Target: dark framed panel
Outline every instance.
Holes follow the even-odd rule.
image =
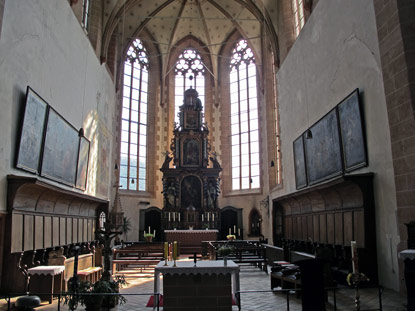
[[[359,94],[358,89],[356,89],[338,105],[339,122],[345,171],[349,172],[368,164],[367,159],[366,147],[363,126],[363,121],[361,108],[359,100]]]
[[[79,150],[77,167],[76,182],[76,187],[82,190],[86,190],[87,180],[88,169],[89,157],[90,144],[89,140],[82,136],[79,140]]]
[[[184,167],[199,167],[201,164],[201,145],[200,141],[196,138],[189,137],[183,139],[181,147],[181,156],[182,154],[181,161],[182,161],[181,165]]]
[[[306,169],[305,158],[304,147],[303,136],[299,136],[293,143],[294,163],[295,173],[296,189],[300,189],[306,186],[307,186],[307,178]]]
[[[28,86],[27,88],[25,109],[21,132],[17,158],[16,163],[16,167],[34,173],[39,173],[39,169],[42,150],[42,145],[44,134],[45,122],[47,118],[48,104],[35,92]]]
[[[190,110],[186,110],[184,113],[185,118],[184,119],[184,128],[187,129],[197,129],[198,127],[198,118],[199,114],[198,111]]]
[[[71,186],[75,186],[78,154],[79,142],[78,131],[54,110],[50,107],[45,137],[44,150],[42,162],[41,175],[48,178]]]
[[[305,147],[305,152],[307,176],[308,184],[311,185],[316,183],[343,174],[343,169],[339,131],[336,109],[333,109],[310,128],[313,138],[307,139],[304,132],[303,139]]]

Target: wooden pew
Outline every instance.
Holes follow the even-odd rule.
[[[139,243],[119,249],[113,249],[112,274],[120,273],[125,267],[136,267],[140,268],[140,273],[145,268],[151,267],[157,265],[163,258],[163,243]]]

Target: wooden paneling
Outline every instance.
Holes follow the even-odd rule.
[[[325,214],[321,214],[320,217],[320,239],[321,243],[327,243],[327,225],[326,216]]]
[[[313,233],[314,231],[313,237],[313,241],[315,242],[319,242],[320,240],[320,228],[319,219],[319,215],[313,215]]]
[[[60,217],[60,226],[59,235],[60,245],[65,245],[66,243],[66,218],[64,217]]]
[[[23,215],[21,214],[13,214],[12,217],[12,222],[11,243],[11,251],[12,253],[19,252],[23,251]]]
[[[44,247],[44,217],[42,216],[35,216],[35,235],[34,233],[35,246],[34,244],[35,249],[43,249]]]
[[[72,233],[73,227],[72,222],[72,218],[67,218],[66,221],[67,222],[66,227],[67,231],[66,232],[66,238],[67,236],[66,240],[67,244],[71,244],[72,242]]]
[[[343,213],[335,213],[335,244],[338,245],[343,245]]]
[[[334,218],[334,214],[332,213],[328,213],[327,216],[327,243],[332,244],[334,244],[334,234],[335,230],[334,225],[335,225]]]
[[[59,246],[59,235],[60,231],[59,226],[59,217],[53,217],[52,230],[52,243],[54,247]]]
[[[354,214],[354,239],[356,242],[358,248],[361,248],[365,246],[365,242],[364,223],[364,212],[362,211],[355,211]]]
[[[47,248],[51,247],[52,245],[52,218],[49,216],[45,216],[44,219],[44,247]]]
[[[307,230],[308,234],[307,235],[307,239],[309,239],[309,237],[312,241],[313,239],[313,218],[311,215],[307,216]]]
[[[303,230],[301,218],[302,217],[298,216],[296,218],[296,229],[297,227],[296,233],[297,231],[296,238],[298,240],[302,240],[302,234]]]
[[[25,215],[24,218],[24,229],[23,227],[24,235],[23,250],[25,251],[34,249],[34,234],[33,236],[34,228],[34,216],[32,215]]]
[[[344,216],[344,246],[350,246],[350,241],[354,240],[353,239],[353,212],[345,212],[343,218]]]
[[[83,219],[83,239],[84,243],[86,241],[88,241],[88,225],[87,221],[88,221],[87,219]]]
[[[73,243],[77,243],[78,241],[78,219],[74,218],[73,221]]]

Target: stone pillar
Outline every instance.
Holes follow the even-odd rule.
[[[415,97],[415,1],[407,0],[374,0],[377,28],[386,101],[390,128],[397,203],[398,228],[401,241],[397,248],[399,252],[406,248],[407,234],[405,224],[411,220],[415,220],[415,119],[414,115]],[[403,264],[401,260],[400,265],[400,279],[403,279]],[[401,288],[405,284],[401,283]]]

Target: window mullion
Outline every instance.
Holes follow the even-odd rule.
[[[251,133],[250,126],[251,116],[250,112],[251,108],[250,106],[249,89],[248,69],[249,65],[247,63],[246,70],[246,81],[247,87],[246,91],[247,99],[247,104],[248,124],[248,150],[249,158],[248,156],[249,166],[249,187],[251,190],[251,181],[252,177],[251,172],[251,136],[250,138]]]
[[[242,191],[242,136],[241,117],[241,111],[240,92],[240,70],[238,65],[236,72],[237,70],[237,74],[238,94],[238,114],[239,140],[239,168],[240,172],[239,173],[240,177],[239,178],[240,188]]]
[[[133,84],[134,66],[134,61],[132,61],[131,64],[130,88],[129,101],[129,110],[128,131],[128,145],[127,174],[127,190],[131,189],[130,188],[130,184],[129,183],[130,179],[130,175],[131,155],[131,131],[132,101]]]

